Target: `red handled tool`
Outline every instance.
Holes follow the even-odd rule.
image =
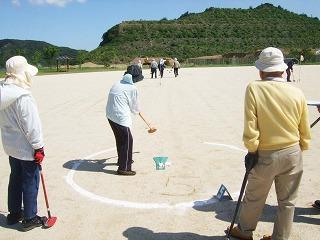
[[[44,221],[44,226],[45,228],[49,228],[53,226],[55,223],[57,219],[57,217],[52,217],[50,212],[48,199],[45,185],[44,178],[42,171],[42,167],[40,164],[39,167],[41,179],[42,184],[43,188],[44,195],[47,209],[48,217],[48,218],[45,223]]]

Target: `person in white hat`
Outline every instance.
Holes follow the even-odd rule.
[[[174,58],[173,68],[174,70],[174,74],[176,78],[179,74],[178,69],[179,71],[180,65],[180,64],[178,60],[176,59],[178,58]]]
[[[251,240],[257,225],[270,189],[272,184],[275,184],[276,193],[278,201],[278,208],[273,230],[272,236],[266,236],[261,239],[284,240],[289,239],[294,215],[295,203],[297,198],[297,194],[303,170],[302,159],[302,151],[308,149],[310,140],[310,129],[308,119],[308,111],[306,101],[304,95],[301,90],[287,83],[283,76],[287,66],[284,62],[283,54],[278,48],[268,47],[262,51],[255,65],[259,72],[261,80],[252,82],[247,87],[245,96],[243,141],[248,153],[245,159],[246,170],[250,172],[245,194],[239,216],[239,221],[238,225],[230,230],[230,235],[239,239]]]
[[[143,66],[141,60],[139,59],[137,64],[141,70],[142,71],[143,70]]]
[[[165,67],[165,63],[164,59],[161,58],[159,61],[158,68],[159,68],[160,76],[162,79],[163,77],[164,70],[166,66]]]
[[[0,82],[0,122],[2,142],[5,153],[9,156],[9,162],[11,170],[8,188],[8,209],[7,224],[12,225],[22,220],[22,231],[27,231],[44,224],[45,218],[37,216],[37,199],[39,184],[39,166],[44,158],[44,144],[42,134],[41,124],[36,104],[29,90],[32,84],[32,77],[37,74],[38,70],[37,68],[29,64],[23,56],[14,56],[6,61],[6,76],[4,80]]]

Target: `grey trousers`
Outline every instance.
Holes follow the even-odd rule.
[[[295,145],[295,146],[284,149],[272,151],[259,151],[259,159],[257,164],[251,171],[249,176],[245,194],[239,216],[239,222],[238,227],[246,236],[252,236],[261,215],[264,205],[273,182],[275,183],[275,187],[278,204],[277,214],[274,225],[272,237],[273,240],[285,240],[289,239],[294,215],[295,203],[297,198],[297,194],[303,171],[302,153],[299,145]]]

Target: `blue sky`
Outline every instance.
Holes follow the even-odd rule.
[[[0,0],[0,9],[2,21],[0,31],[0,39],[9,38],[26,40],[36,40],[45,41],[54,45],[89,50],[95,49],[100,43],[102,34],[115,25],[126,20],[158,20],[163,18],[174,19],[187,11],[192,12],[201,12],[210,7],[237,8],[245,8],[254,7],[267,2],[277,6],[279,5],[288,10],[299,14],[303,13],[320,19],[320,0],[280,0],[276,1],[258,0],[154,0],[50,0]]]

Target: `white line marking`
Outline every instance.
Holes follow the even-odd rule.
[[[219,201],[215,197],[208,200],[197,200],[190,202],[185,202],[179,203],[172,205],[165,203],[145,203],[133,202],[121,200],[112,199],[107,197],[100,196],[88,191],[80,186],[74,182],[73,177],[77,169],[84,160],[81,160],[73,165],[72,169],[69,172],[66,177],[66,182],[76,191],[80,194],[92,200],[107,204],[113,205],[121,207],[143,209],[182,209],[195,207],[199,207],[213,204]],[[243,152],[247,152],[246,151],[237,147],[231,145],[215,143],[204,142],[204,144],[212,145],[217,146],[227,147],[231,149],[238,150]],[[98,155],[116,150],[116,148],[111,148],[95,153],[88,156],[84,157],[84,159],[89,159]]]
[[[231,149],[236,150],[243,152],[247,152],[248,151],[234,146],[232,145],[218,143],[204,142],[203,143],[208,145],[219,146],[226,147]]]

